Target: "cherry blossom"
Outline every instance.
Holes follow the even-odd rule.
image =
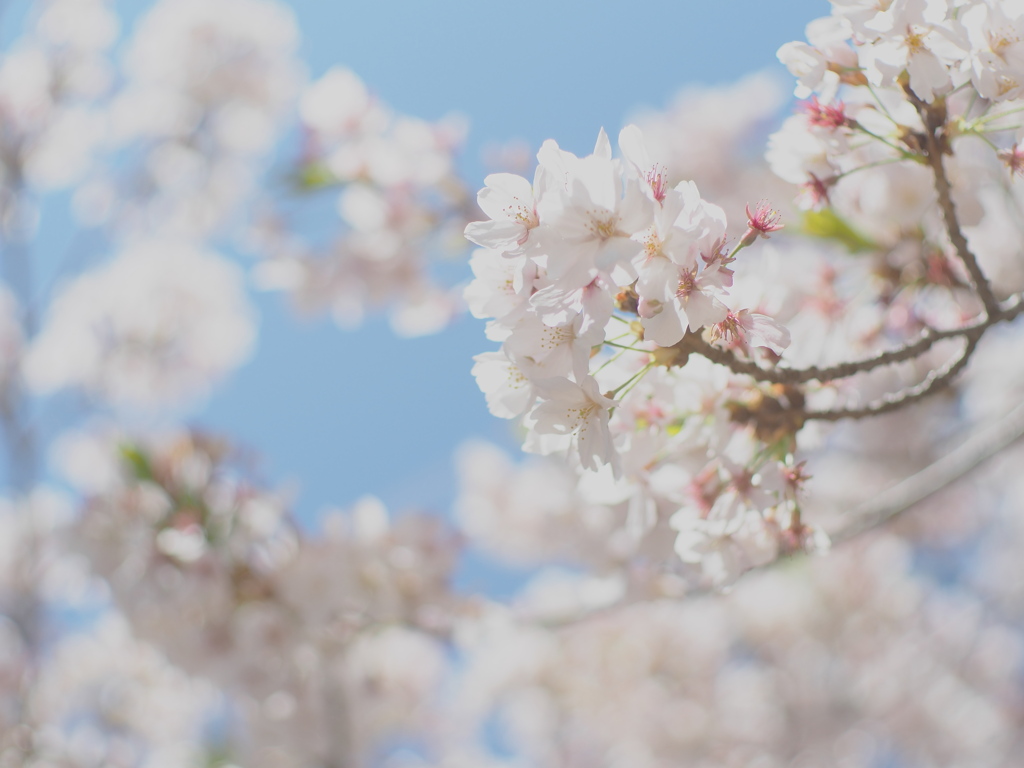
[[[529,413],[527,423],[540,435],[560,435],[572,438],[578,451],[581,463],[585,468],[596,469],[599,465],[616,464],[614,449],[608,423],[608,412],[617,402],[599,393],[596,379],[588,377],[579,384],[564,378],[554,377],[538,380],[536,386],[541,400]]]
[[[341,327],[356,328],[369,311],[389,309],[393,328],[402,335],[415,336],[441,331],[457,313],[461,304],[453,291],[435,280],[429,267],[431,258],[462,253],[465,245],[459,234],[465,228],[472,205],[468,189],[456,173],[456,156],[466,131],[462,120],[455,115],[432,123],[393,111],[372,95],[364,83],[352,72],[336,66],[307,86],[299,101],[305,136],[297,158],[292,199],[266,201],[252,228],[252,243],[262,257],[254,276],[262,289],[286,292],[302,312],[328,312]],[[506,216],[501,211],[513,204],[516,194],[529,201],[529,184],[509,187],[507,175],[492,176],[495,189],[481,197],[481,205],[500,219],[481,226],[478,237],[480,244],[506,245],[525,237],[520,214],[529,219],[530,202]],[[307,201],[328,189],[337,193],[337,227],[324,238],[310,238],[303,220]]]
[[[216,254],[185,244],[156,241],[136,243],[113,261],[81,276],[56,297],[44,328],[26,354],[26,375],[31,386],[43,392],[76,386],[111,403],[135,407],[177,404],[205,393],[210,386],[248,358],[254,339],[253,316],[243,289],[241,270]]]
[[[670,189],[639,128],[630,125],[619,135],[626,162],[614,159],[606,133],[600,132],[593,155],[580,158],[547,141],[538,154],[539,170],[532,188],[523,178],[501,177],[502,188],[534,193],[526,247],[518,237],[473,255],[475,279],[465,293],[475,315],[491,316],[486,335],[502,344],[502,351],[478,355],[473,371],[494,415],[519,419],[526,430],[524,448],[530,452],[567,456],[583,472],[581,483],[608,477],[627,509],[622,532],[634,542],[660,523],[666,527],[673,501],[654,487],[660,469],[679,457],[679,425],[689,425],[696,404],[687,401],[684,389],[692,378],[701,379],[705,372],[689,362],[691,343],[712,344],[719,340],[749,358],[761,346],[781,355],[789,339],[785,329],[762,312],[728,306],[739,251],[752,245],[757,233],[778,230],[776,217],[766,209],[755,215],[760,230],[729,249],[725,211],[703,200],[695,184],[683,180]],[[693,473],[697,474],[715,454],[704,438],[695,445]],[[759,499],[765,515],[784,500],[778,495]],[[473,239],[492,225],[484,224],[467,230]],[[659,371],[680,368],[679,375]]]
[[[539,223],[532,188],[541,186],[543,179],[537,178],[532,186],[523,178],[512,174],[490,174],[485,180],[486,187],[477,195],[478,206],[493,220],[467,225],[466,237],[479,245],[512,254],[526,245],[530,233]],[[538,178],[543,168],[538,167]]]

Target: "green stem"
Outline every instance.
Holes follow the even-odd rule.
[[[904,158],[888,158],[888,159],[872,162],[844,172],[838,175],[836,179],[840,179],[862,170],[883,166],[900,162],[902,162]]]
[[[731,260],[731,259],[735,258],[739,251],[740,251],[748,245],[741,239],[729,254],[727,259]]]
[[[968,114],[969,115],[976,103],[979,95],[976,89],[972,93],[971,99],[968,105],[963,114],[964,114],[965,119]]]
[[[638,352],[646,354],[650,354],[650,350],[642,349],[624,345],[616,343],[612,341],[607,340],[602,343],[605,345],[614,347],[623,350]]]
[[[603,370],[608,366],[620,358],[625,352],[626,348],[622,348],[623,351],[621,351],[611,357],[596,369],[592,374],[595,375]],[[604,342],[607,344],[610,342]],[[618,346],[617,344],[612,346]]]
[[[983,115],[973,120],[967,129],[973,131],[976,126],[983,125],[998,119],[1022,112],[1024,112],[1024,107],[1019,107],[1008,111],[987,116]],[[996,130],[1005,130],[1001,128]]]
[[[901,155],[901,159],[918,159],[918,155],[909,151],[904,148],[899,146],[882,136],[873,132],[866,128],[860,122],[854,122],[854,128],[872,138],[881,142],[892,149],[896,151]]]
[[[617,396],[620,391],[628,387],[623,395],[627,394],[629,390],[655,365],[654,362],[650,362],[620,386],[611,391],[613,397]]]
[[[1015,130],[1021,128],[1021,124],[1017,124],[1013,125],[995,127],[973,132],[977,135],[982,135],[985,133],[997,133],[1010,130]]]
[[[895,126],[899,127],[900,125],[893,117],[879,97],[869,82],[866,86],[870,94],[871,94],[880,110]]]
[[[983,133],[985,132],[976,131],[969,135],[975,136],[983,141],[987,144],[994,150],[998,152],[1001,148],[996,144]]]

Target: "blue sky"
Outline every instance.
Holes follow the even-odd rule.
[[[576,153],[588,153],[600,126],[613,135],[633,109],[663,106],[685,84],[730,82],[751,71],[767,68],[785,74],[773,55],[781,43],[802,37],[805,23],[830,11],[825,0],[788,0],[784,3],[732,0],[699,3],[688,0],[525,2],[379,0],[357,3],[323,0],[292,0],[304,38],[303,55],[314,77],[336,63],[352,68],[394,109],[431,120],[454,111],[468,118],[471,130],[463,168],[472,187],[482,186],[481,146],[518,138],[536,147],[549,136]],[[295,320],[279,295],[257,298],[262,313],[260,346],[254,358],[212,397],[193,422],[230,433],[263,455],[266,478],[275,482],[294,481],[300,490],[298,509],[307,520],[326,505],[344,505],[369,492],[396,508],[415,506],[444,511],[454,494],[453,450],[468,437],[479,437],[515,447],[511,425],[490,416],[469,372],[473,355],[491,348],[478,321],[465,317],[440,336],[397,340],[379,317],[355,332],[339,330],[328,321]]]

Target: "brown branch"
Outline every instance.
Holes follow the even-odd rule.
[[[987,314],[990,316],[999,311],[999,303],[975,256],[969,247],[967,241],[960,228],[951,196],[950,184],[946,175],[941,154],[934,153],[929,149],[929,164],[932,168],[935,178],[935,184],[949,237],[958,255],[971,277],[975,290],[983,303]]]
[[[844,419],[857,419],[886,413],[903,407],[939,391],[950,384],[953,378],[966,366],[980,339],[980,331],[967,337],[967,342],[962,353],[955,361],[944,368],[932,371],[924,380],[913,386],[895,393],[889,393],[880,399],[860,408],[847,408],[823,411],[807,411],[802,414],[803,420],[813,420],[836,421]]]
[[[940,101],[930,105],[919,100],[908,87],[906,91],[917,108],[925,126],[924,136],[927,161],[933,172],[935,187],[949,238],[960,260],[968,271],[977,293],[990,317],[999,311],[999,303],[988,280],[982,271],[976,257],[970,249],[960,226],[951,194],[951,186],[944,167],[943,154],[949,150],[948,140],[944,132],[947,114],[944,102]]]
[[[977,326],[968,326],[961,328],[942,331],[926,331],[916,340],[899,348],[880,353],[873,357],[826,367],[810,366],[802,369],[782,367],[767,369],[751,361],[741,360],[728,350],[716,347],[699,338],[689,342],[693,350],[715,363],[726,366],[735,373],[748,375],[760,381],[779,384],[794,384],[815,381],[825,382],[844,378],[880,367],[913,359],[927,351],[938,341],[965,334]]]
[[[959,328],[942,330],[926,330],[915,340],[896,349],[880,353],[873,357],[826,367],[789,368],[785,367],[765,368],[751,361],[740,360],[731,351],[715,346],[694,335],[683,339],[687,351],[694,351],[715,363],[725,366],[735,373],[750,376],[759,381],[778,384],[795,384],[813,381],[825,382],[849,377],[855,374],[870,371],[883,366],[911,360],[928,351],[939,341],[982,334],[992,325],[1014,319],[1024,312],[1024,294],[1018,294],[985,319]]]

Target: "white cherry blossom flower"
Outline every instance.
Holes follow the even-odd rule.
[[[886,12],[893,4],[893,0],[830,0],[833,15],[843,20],[850,25],[852,32],[869,39],[874,36],[874,32],[865,25],[878,18],[879,14]]]
[[[742,309],[734,312],[730,311],[724,320],[713,326],[711,335],[713,339],[722,339],[728,344],[747,351],[752,347],[764,347],[779,355],[790,345],[790,332],[774,319],[762,314]]]
[[[837,155],[845,146],[835,132],[812,125],[804,115],[794,115],[786,119],[781,128],[770,136],[765,157],[773,172],[786,181],[796,184],[804,184],[810,179],[826,180],[831,179],[840,173]]]
[[[523,317],[512,330],[506,341],[507,348],[514,356],[527,358],[542,366],[549,376],[572,376],[578,380],[584,378],[588,369],[592,349],[604,340],[604,326],[589,323],[586,314],[577,314],[564,324],[556,326],[547,325],[538,315],[531,314]]]
[[[759,513],[751,512],[728,519],[709,519],[695,518],[687,511],[682,511],[671,518],[671,525],[678,532],[675,543],[675,551],[683,562],[699,565],[706,580],[712,585],[720,587],[733,583],[742,573],[761,564],[770,562],[777,557],[778,545],[776,538]]]
[[[498,418],[514,418],[523,414],[533,405],[536,395],[535,381],[540,367],[528,358],[522,357],[511,358],[506,350],[479,354],[473,358],[475,362],[471,372],[481,390],[485,395],[490,412]]]
[[[960,13],[958,20],[965,30],[970,43],[970,62],[973,84],[982,97],[997,101],[1018,99],[1024,96],[1024,5],[1019,0],[995,4],[979,2],[969,6]]]
[[[540,400],[529,414],[530,427],[539,433],[571,437],[583,467],[594,470],[602,465],[611,464],[614,470],[618,464],[618,457],[608,425],[609,410],[617,405],[616,401],[601,394],[597,381],[592,377],[587,377],[579,384],[564,378],[557,377],[539,380],[536,385]]]
[[[510,327],[514,325],[526,310],[527,305],[534,290],[537,277],[537,268],[535,263],[523,257],[505,258],[498,251],[478,249],[470,256],[470,266],[476,278],[466,287],[463,295],[473,317],[484,318],[491,317]]]
[[[583,333],[593,328],[604,328],[612,314],[614,306],[613,291],[614,285],[610,283],[609,279],[598,273],[589,283],[581,287],[569,288],[563,283],[550,285],[538,289],[530,298],[531,307],[537,312],[545,324],[558,327],[570,324],[579,316],[579,331]]]
[[[629,263],[643,248],[632,236],[648,227],[653,215],[653,200],[641,190],[638,180],[625,178],[619,162],[612,159],[607,137],[602,130],[593,154],[582,158],[560,150],[555,145],[537,156],[553,179],[564,178],[562,186],[554,184],[537,203],[541,226],[536,232],[541,250],[547,257],[545,265],[549,276],[556,284],[572,289],[588,285],[599,272],[608,275],[615,284],[626,284],[635,278]]]
[[[521,252],[526,245],[530,232],[538,226],[539,222],[533,188],[541,188],[543,168],[538,166],[534,186],[520,176],[506,173],[492,174],[485,178],[485,187],[478,193],[477,200],[481,209],[490,217],[490,221],[469,223],[464,233],[468,239],[480,246],[512,254]]]
[[[643,297],[639,310],[644,329],[644,337],[662,346],[671,346],[680,341],[687,330],[693,332],[722,320],[727,316],[728,309],[717,297],[721,286],[712,276],[707,277],[705,273],[698,274],[697,268],[682,267],[666,260],[658,260],[649,264],[637,286],[638,293]]]
[[[798,81],[794,93],[799,98],[807,98],[815,92],[827,101],[832,101],[839,86],[841,78],[837,71],[854,70],[857,66],[857,54],[849,45],[850,27],[839,18],[834,16],[817,19],[808,24],[806,31],[808,43],[798,41],[784,44],[777,52],[777,58]]]
[[[624,158],[629,164],[635,174],[644,184],[644,188],[656,202],[663,203],[669,188],[668,173],[665,167],[651,161],[649,153],[641,131],[636,125],[628,125],[620,131],[618,141],[620,149]]]
[[[860,49],[860,60],[868,80],[877,86],[892,85],[904,70],[909,74],[909,86],[920,99],[929,102],[953,88],[951,72],[966,56],[967,42],[957,35],[949,22],[948,13],[948,0],[895,0],[890,7],[865,24],[866,28],[875,32],[876,37]]]
[[[668,193],[655,217],[655,222],[647,235],[645,256],[637,262],[638,279],[635,290],[640,298],[638,310],[647,338],[662,346],[671,346],[679,341],[687,329],[694,331],[723,319],[727,310],[717,297],[731,281],[731,271],[722,268],[719,258],[725,237],[725,217],[721,210],[702,201],[694,184],[683,182]]]

